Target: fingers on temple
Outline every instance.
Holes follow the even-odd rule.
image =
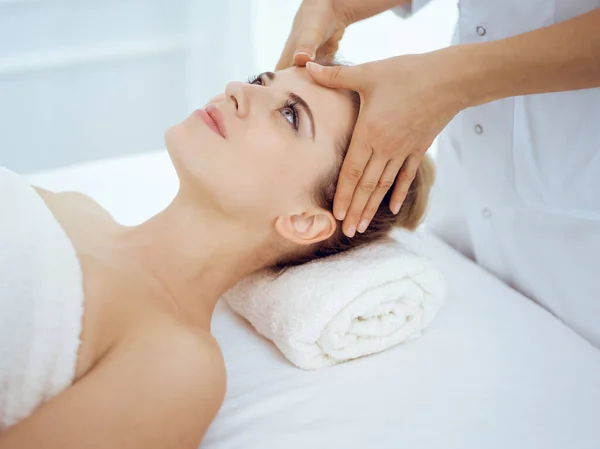
[[[397,214],[399,211],[406,197],[411,184],[415,177],[423,156],[411,154],[405,160],[399,172],[396,184],[390,202],[390,207],[393,213]]]
[[[391,159],[386,165],[380,178],[376,188],[369,199],[362,214],[361,220],[358,227],[358,232],[364,232],[377,212],[383,199],[391,187],[392,187],[402,165],[403,161]]]
[[[330,67],[325,67],[318,71],[308,70],[313,79],[320,84],[326,87],[351,90],[360,91],[363,83],[360,77],[360,69],[355,66],[328,66]]]
[[[384,171],[388,162],[387,158],[373,156],[370,160],[355,190],[347,216],[344,221],[344,230],[347,236],[352,237],[357,230],[363,232],[368,223],[360,222],[362,216],[365,208],[369,200],[379,187],[382,174]]]
[[[362,141],[356,143],[352,143],[342,165],[334,200],[334,215],[339,220],[344,220],[351,203],[356,187],[361,179],[372,154],[372,149],[366,142]],[[354,136],[360,136],[360,126],[356,126]]]

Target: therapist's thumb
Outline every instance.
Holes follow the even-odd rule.
[[[352,90],[356,90],[356,89],[360,83],[360,71],[357,66],[350,67],[346,66],[323,66],[309,61],[306,66],[308,72],[315,82],[327,87]]]

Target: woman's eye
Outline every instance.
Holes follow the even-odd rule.
[[[286,100],[282,106],[279,110],[285,119],[291,124],[295,131],[298,131],[299,127],[299,122],[300,120],[296,104],[289,100]]]
[[[295,113],[292,109],[288,107],[281,110],[282,115],[293,125],[295,126],[296,124],[296,120]]]
[[[261,76],[256,76],[249,78],[248,81],[249,84],[258,85],[264,85],[263,81]]]

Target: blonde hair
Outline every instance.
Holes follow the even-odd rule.
[[[341,222],[337,221],[338,225],[333,235],[328,239],[312,246],[305,251],[279,260],[273,268],[282,269],[292,266],[303,264],[319,258],[326,257],[373,242],[380,240],[388,235],[394,227],[412,230],[416,229],[424,217],[427,209],[430,190],[435,178],[434,166],[430,158],[425,155],[410,186],[406,197],[398,214],[394,215],[390,209],[390,200],[395,184],[391,186],[382,201],[367,230],[363,233],[358,233],[352,238],[347,237],[342,231]],[[333,211],[333,202],[341,165],[349,146],[350,136],[345,136],[338,144],[339,162],[333,170],[316,184],[313,195],[315,204],[328,211]],[[357,118],[360,108],[360,96],[355,92],[351,92],[353,103]],[[344,64],[332,61],[318,61],[321,65],[335,66]]]

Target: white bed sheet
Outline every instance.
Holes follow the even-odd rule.
[[[342,449],[518,449],[522,448],[567,449],[600,449],[600,352],[543,309],[505,285],[433,236],[423,233],[412,238],[413,245],[437,262],[449,280],[449,293],[446,305],[423,337],[380,354],[316,372],[302,371],[289,364],[272,344],[259,336],[243,321],[222,304],[218,306],[214,319],[214,333],[223,350],[228,370],[228,391],[224,405],[202,444],[201,449]],[[28,176],[32,182],[47,188],[61,190],[75,189],[89,194],[111,211],[118,220],[127,224],[139,223],[167,204],[177,190],[177,181],[165,152],[102,161]]]

